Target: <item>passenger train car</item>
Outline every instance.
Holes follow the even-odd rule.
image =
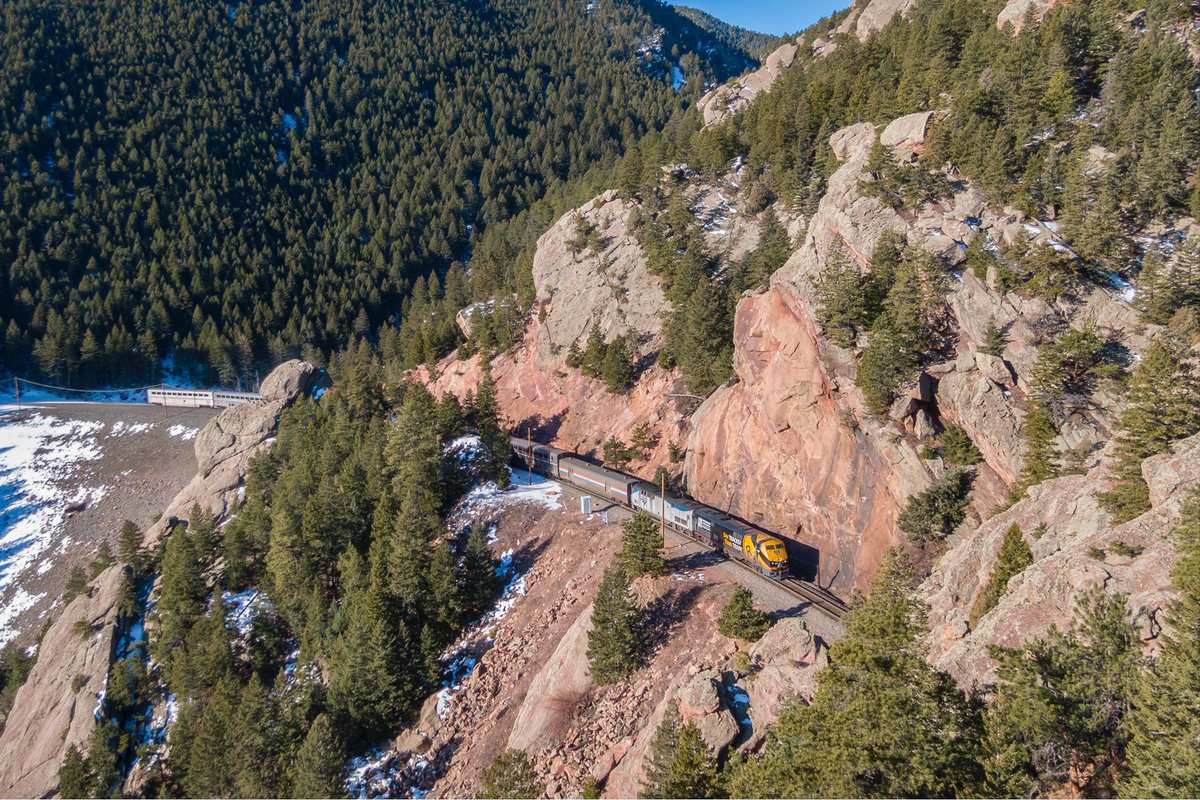
[[[721,552],[740,559],[765,575],[778,580],[789,576],[785,545],[780,539],[732,517],[724,512],[661,490],[653,484],[617,471],[586,462],[573,453],[513,436],[511,443],[515,463],[538,474],[568,483],[586,491],[632,509],[644,511],[669,526]]]

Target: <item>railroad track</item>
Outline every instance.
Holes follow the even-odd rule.
[[[833,619],[840,620],[849,610],[847,604],[831,592],[815,584],[794,578],[775,580],[759,572],[741,560],[721,554],[725,562],[735,565],[758,578],[778,587],[807,602]],[[572,484],[567,484],[551,478],[555,483],[592,496],[606,503],[610,503],[626,511],[631,510],[606,496]],[[705,543],[671,526],[667,526],[667,530],[687,543],[710,549]]]
[[[840,599],[827,590],[813,584],[804,582],[794,578],[787,578],[779,582],[782,587],[796,595],[808,601],[815,607],[836,619],[841,619],[850,608]]]

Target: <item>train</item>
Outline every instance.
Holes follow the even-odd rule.
[[[201,390],[166,387],[147,388],[147,404],[170,406],[220,408],[263,399],[258,393],[223,390]]]
[[[740,560],[767,577],[781,581],[789,576],[786,547],[781,539],[716,509],[662,490],[654,484],[612,469],[587,462],[575,453],[517,437],[511,437],[513,463],[530,471],[568,484],[636,511],[643,511],[672,528],[724,554]]]

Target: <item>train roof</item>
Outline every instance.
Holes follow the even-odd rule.
[[[596,476],[601,476],[611,480],[631,484],[639,481],[639,479],[620,472],[586,462],[572,455],[564,456],[560,461],[560,464],[569,462],[572,468],[581,471],[587,471]]]
[[[569,454],[569,451],[549,445],[530,440],[524,437],[511,436],[510,441],[512,446],[518,446],[523,448],[532,446],[534,449],[547,451],[559,454]]]

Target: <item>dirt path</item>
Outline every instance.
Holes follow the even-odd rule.
[[[142,529],[154,521],[168,502],[195,474],[194,436],[217,412],[212,409],[169,409],[139,404],[37,403],[18,410],[9,405],[0,410],[0,642],[31,643],[58,604],[72,567],[91,563],[101,540],[113,545],[123,520],[130,519]]]

